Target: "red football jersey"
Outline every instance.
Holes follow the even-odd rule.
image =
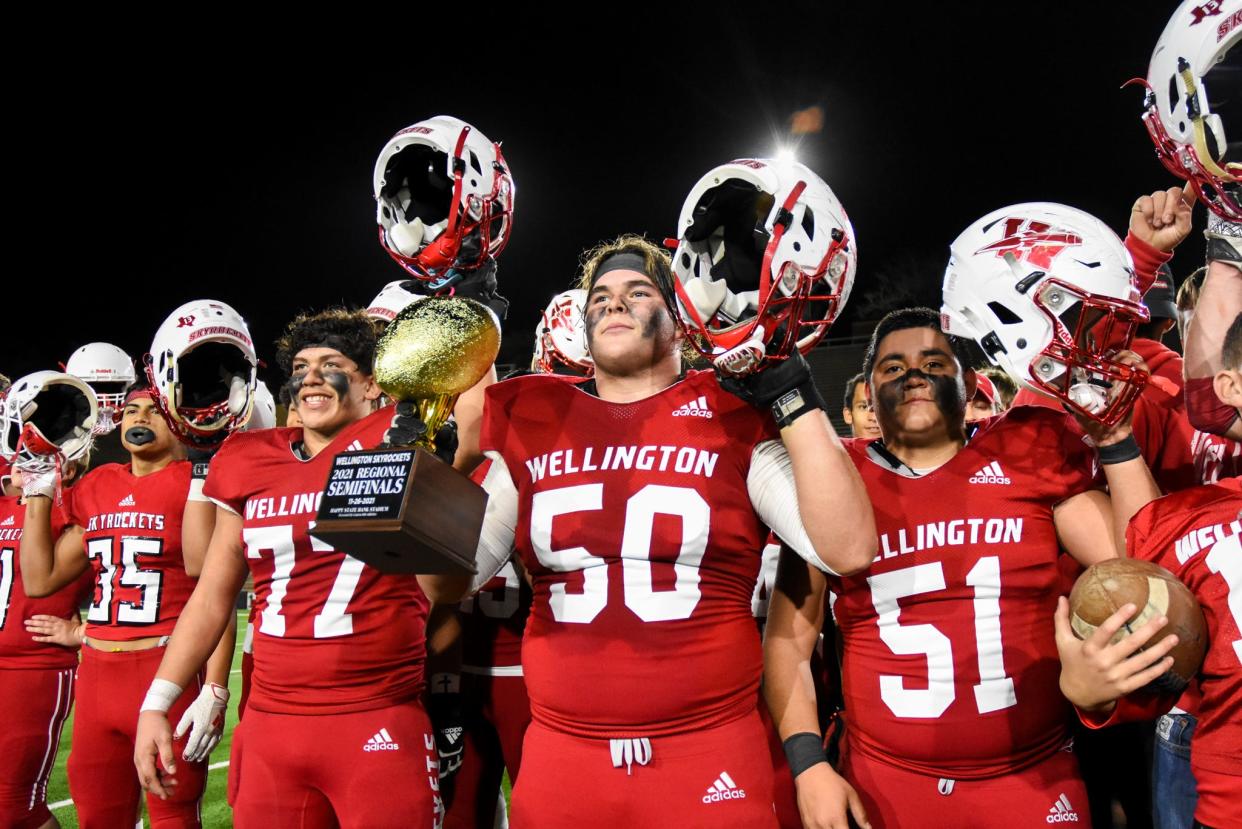
[[[1153,477],[1163,492],[1175,492],[1195,485],[1200,482],[1196,472],[1196,462],[1191,447],[1194,433],[1185,411],[1184,399],[1177,387],[1160,377],[1153,377],[1135,402],[1131,424],[1134,437]],[[1062,411],[1062,404],[1055,399],[1035,392],[1023,386],[1016,394],[1012,406],[1037,406]],[[1077,422],[1071,420],[1067,427],[1079,435],[1084,434]]]
[[[462,665],[467,672],[516,674],[521,672],[522,635],[530,611],[532,596],[530,588],[509,562],[473,596],[466,599],[460,604],[463,646]]]
[[[1135,515],[1126,531],[1129,556],[1153,562],[1170,571],[1192,590],[1202,607],[1207,625],[1209,645],[1199,677],[1201,694],[1197,726],[1191,745],[1191,763],[1196,779],[1214,788],[1228,782],[1235,806],[1242,802],[1242,534],[1242,478],[1229,478],[1220,483],[1175,493],[1150,503]],[[1238,818],[1236,811],[1231,815],[1195,813],[1198,820],[1208,825],[1223,826]]]
[[[64,510],[69,524],[83,527],[85,552],[94,573],[94,596],[87,615],[87,635],[97,639],[123,641],[170,634],[196,583],[186,574],[181,545],[182,518],[189,491],[191,467],[187,461],[174,461],[159,471],[136,477],[128,465],[109,464],[96,468],[64,493]]]
[[[1227,438],[1196,430],[1193,436],[1191,445],[1198,484],[1212,484],[1224,479],[1242,475],[1242,443]]]
[[[919,478],[905,476],[869,453],[866,439],[845,442],[872,498],[880,550],[870,569],[851,577],[829,577],[829,588],[836,594],[835,621],[844,641],[843,686],[852,749],[915,772],[958,779],[986,778],[1016,770],[1048,756],[1065,742],[1070,709],[1058,690],[1060,665],[1054,639],[1053,614],[1062,583],[1059,562],[1062,554],[1053,523],[1053,506],[1092,487],[1095,454],[1068,425],[1069,416],[1039,407],[1021,407],[980,423],[967,445],[943,466]]]
[[[253,576],[255,624],[252,685],[247,707],[271,713],[343,713],[384,707],[415,699],[423,687],[426,617],[430,605],[413,575],[387,575],[309,535],[335,454],[345,451],[377,447],[392,419],[392,409],[387,407],[344,429],[330,445],[309,460],[300,460],[292,448],[303,437],[301,428],[276,428],[230,435],[212,462],[203,493],[243,517],[244,556]]]
[[[545,376],[518,377],[488,387],[480,447],[502,455],[519,494],[515,547],[533,581],[533,604],[523,643],[523,664],[534,720],[556,730],[597,738],[659,736],[723,724],[746,714],[755,706],[762,659],[751,603],[767,530],[753,511],[746,483],[754,446],[779,435],[770,417],[720,389],[711,372],[696,372],[650,398],[625,404],[606,402],[565,381]]]
[[[93,580],[89,573],[84,573],[80,579],[48,597],[33,599],[25,594],[21,580],[20,547],[26,508],[17,497],[0,497],[0,669],[56,669],[77,667],[77,649],[33,641],[32,636],[25,628],[24,621],[37,614],[77,619],[79,606],[89,593]],[[52,516],[52,537],[57,539],[65,523],[60,509],[54,508]]]

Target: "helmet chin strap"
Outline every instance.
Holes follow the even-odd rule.
[[[230,384],[230,391],[228,399],[228,410],[235,417],[244,414],[250,400],[249,389],[249,384],[245,378],[239,375],[234,375]]]
[[[1068,390],[1068,396],[1073,403],[1093,414],[1100,414],[1106,407],[1108,395],[1108,388],[1089,381],[1074,383]]]
[[[389,243],[406,257],[417,257],[424,243],[429,244],[442,235],[447,225],[447,219],[432,225],[425,225],[418,216],[408,223],[398,222],[387,230]]]

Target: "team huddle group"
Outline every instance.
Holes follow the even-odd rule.
[[[373,173],[380,243],[404,272],[367,306],[299,314],[274,345],[282,380],[275,397],[257,380],[258,354],[242,314],[219,299],[194,300],[171,312],[140,362],[106,342],[84,345],[63,367],[15,379],[3,397],[0,438],[5,477],[0,516],[0,826],[57,827],[45,798],[63,723],[74,708],[67,780],[82,827],[164,827],[198,827],[210,753],[221,737],[236,644],[238,594],[252,581],[239,713],[228,764],[228,800],[238,827],[848,827],[981,827],[1092,823],[1073,733],[1144,720],[1158,737],[1151,777],[1159,826],[1242,827],[1242,344],[1242,195],[1220,114],[1230,47],[1242,36],[1242,0],[1187,1],[1177,8],[1152,57],[1144,119],[1164,166],[1186,182],[1136,199],[1124,240],[1098,218],[1057,202],[1013,204],[981,216],[951,243],[940,308],[895,309],[879,322],[843,401],[851,438],[838,438],[806,358],[844,308],[856,277],[857,241],[844,209],[824,180],[799,162],[745,158],[710,169],[685,198],[672,251],[629,234],[586,252],[574,287],[552,299],[538,328],[531,370],[487,376],[457,399],[452,422],[435,433],[435,451],[488,493],[474,573],[384,574],[311,534],[333,458],[343,451],[409,445],[429,430],[411,402],[390,400],[372,376],[378,336],[419,304],[447,294],[476,300],[504,319],[496,262],[512,232],[514,181],[498,146],[462,120],[440,115],[399,131],[382,150]],[[1164,635],[1168,605],[1126,606],[1088,626],[1064,598],[1084,567],[1120,557],[1155,562],[1193,591],[1206,620],[1207,656],[1188,672],[1174,670],[1178,635]],[[1173,292],[1172,252],[1193,230],[1196,202],[1206,206],[1207,263]],[[1160,342],[1178,324],[1183,355]],[[108,446],[127,463],[90,464]]]

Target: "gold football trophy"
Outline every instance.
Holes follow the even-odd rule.
[[[374,379],[391,400],[413,402],[427,430],[411,447],[387,446],[372,450],[337,454],[311,534],[386,573],[476,572],[474,561],[487,499],[486,493],[466,476],[434,456],[434,437],[448,420],[458,396],[482,380],[494,362],[500,346],[500,325],[489,308],[469,298],[431,297],[407,306],[390,324],[376,345]]]

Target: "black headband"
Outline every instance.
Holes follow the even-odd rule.
[[[645,275],[658,285],[659,281],[656,276],[648,272],[646,258],[641,254],[628,251],[621,251],[610,255],[600,262],[592,276],[590,287],[592,291],[599,279],[605,274],[611,271],[622,270],[632,271]]]
[[[359,370],[365,374],[369,374],[372,368],[363,354],[356,353],[356,349],[346,338],[333,334],[322,337],[318,342],[300,342],[294,351],[293,356],[302,350],[309,348],[328,348],[337,351],[355,362],[358,366]],[[287,369],[291,374],[291,366]]]

